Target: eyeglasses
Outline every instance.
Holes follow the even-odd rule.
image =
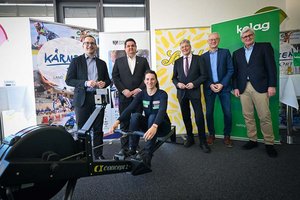
[[[254,35],[252,34],[248,34],[250,35],[246,35],[241,38],[243,39],[250,38]]]
[[[91,45],[92,46],[97,45],[93,42],[84,42],[83,44],[87,46]]]

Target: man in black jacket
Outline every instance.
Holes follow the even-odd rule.
[[[81,129],[95,109],[95,100],[94,96],[97,88],[105,88],[110,85],[111,82],[109,77],[108,72],[107,66],[105,62],[96,57],[97,46],[95,38],[90,35],[86,35],[83,42],[83,47],[85,52],[84,54],[73,59],[72,60],[67,72],[66,81],[67,85],[75,87],[74,92],[74,96],[73,105],[75,108],[76,119],[78,127],[78,129]],[[103,126],[104,110],[102,110],[95,122],[93,126],[93,145],[96,146],[103,144]],[[104,159],[102,152],[102,147],[94,149],[94,159]]]
[[[184,145],[185,147],[189,147],[194,144],[194,137],[192,131],[192,126],[190,105],[190,101],[193,107],[195,114],[195,119],[198,130],[198,134],[200,142],[200,147],[205,153],[209,153],[211,150],[209,146],[207,145],[204,119],[201,101],[201,95],[200,86],[206,81],[207,77],[207,73],[201,58],[197,55],[193,55],[191,52],[191,45],[189,40],[185,39],[180,43],[180,48],[183,56],[176,60],[174,65],[173,74],[172,80],[177,89],[177,97],[179,102],[184,123],[186,128],[187,134],[187,139]]]
[[[137,51],[137,46],[135,40],[130,38],[125,41],[125,48],[126,56],[116,59],[113,69],[112,74],[113,81],[119,93],[119,110],[120,116],[123,112],[129,105],[137,94],[145,88],[145,85],[143,81],[145,72],[150,69],[147,59],[136,55]],[[128,147],[128,138],[122,138],[121,140],[122,146],[122,151],[118,154],[124,154]],[[120,129],[128,132],[129,125],[129,121],[121,122]],[[136,112],[142,112],[142,107],[136,108]]]
[[[245,27],[240,34],[242,42],[243,42],[245,46],[237,50],[233,54],[234,76],[233,75],[234,93],[236,97],[240,97],[244,119],[247,129],[247,133],[249,140],[242,148],[248,150],[258,146],[257,139],[257,131],[256,122],[254,116],[254,106],[259,118],[261,130],[264,137],[265,146],[267,154],[271,157],[277,157],[277,152],[274,147],[274,136],[270,110],[269,107],[269,98],[276,94],[277,78],[276,66],[274,56],[274,51],[270,43],[263,43],[255,42],[255,34],[254,30],[248,27]]]

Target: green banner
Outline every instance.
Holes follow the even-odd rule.
[[[270,42],[274,48],[275,60],[277,64],[277,70],[278,72],[279,54],[279,10],[271,11],[250,16],[233,20],[220,23],[212,25],[212,32],[218,32],[221,38],[220,47],[224,48],[228,48],[232,54],[236,50],[242,47],[243,44],[240,38],[240,33],[242,29],[246,26],[253,28],[255,30],[256,38],[255,36],[257,42]],[[232,95],[231,99],[232,103],[233,126],[232,127],[232,137],[234,138],[247,139],[247,132],[244,119],[242,114],[242,110],[240,102],[240,99]],[[279,72],[278,75],[278,82],[277,93],[275,97],[270,98],[270,107],[272,115],[273,128],[275,136],[275,140],[279,142],[279,89]],[[223,116],[221,107],[219,101],[216,101],[215,110],[214,117],[215,115],[216,122],[223,122]],[[223,131],[224,123],[215,123],[216,135],[223,135]],[[263,138],[260,129],[259,122],[260,121],[256,120],[258,129],[258,138],[261,139]]]

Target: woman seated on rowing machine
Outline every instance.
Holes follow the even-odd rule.
[[[159,89],[159,84],[157,78],[157,74],[151,70],[147,70],[145,73],[144,81],[146,88],[136,95],[136,96],[132,102],[124,111],[118,119],[114,123],[109,130],[110,133],[113,133],[115,129],[119,126],[120,122],[130,119],[129,131],[141,131],[145,132],[143,137],[146,143],[144,149],[142,157],[143,162],[149,167],[151,167],[151,161],[153,154],[153,149],[155,145],[157,137],[161,137],[165,136],[169,133],[171,129],[171,125],[170,120],[167,114],[167,109],[168,97],[167,93],[163,90]],[[129,150],[126,155],[132,155],[136,154],[136,150],[138,146],[140,136],[136,135],[129,135]],[[135,109],[141,103],[143,107],[144,115],[137,113],[132,113]]]

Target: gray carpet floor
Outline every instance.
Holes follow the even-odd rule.
[[[266,155],[264,144],[260,143],[257,148],[250,150],[242,150],[241,147],[246,142],[238,141],[234,141],[234,146],[230,148],[225,147],[221,139],[217,139],[215,143],[212,147],[212,153],[208,154],[203,153],[197,143],[190,148],[186,148],[181,145],[169,143],[165,143],[156,151],[152,161],[152,166],[153,172],[138,176],[133,176],[129,173],[124,173],[90,177],[82,178],[78,180],[73,197],[73,200],[157,200],[269,200],[295,200],[300,199],[300,145],[295,144],[289,145],[284,143],[275,146],[279,154],[277,158],[271,158]],[[104,148],[104,153],[107,159],[111,159],[114,153],[118,152],[120,145],[118,142]],[[65,188],[63,188],[52,200],[62,199],[64,194]]]

